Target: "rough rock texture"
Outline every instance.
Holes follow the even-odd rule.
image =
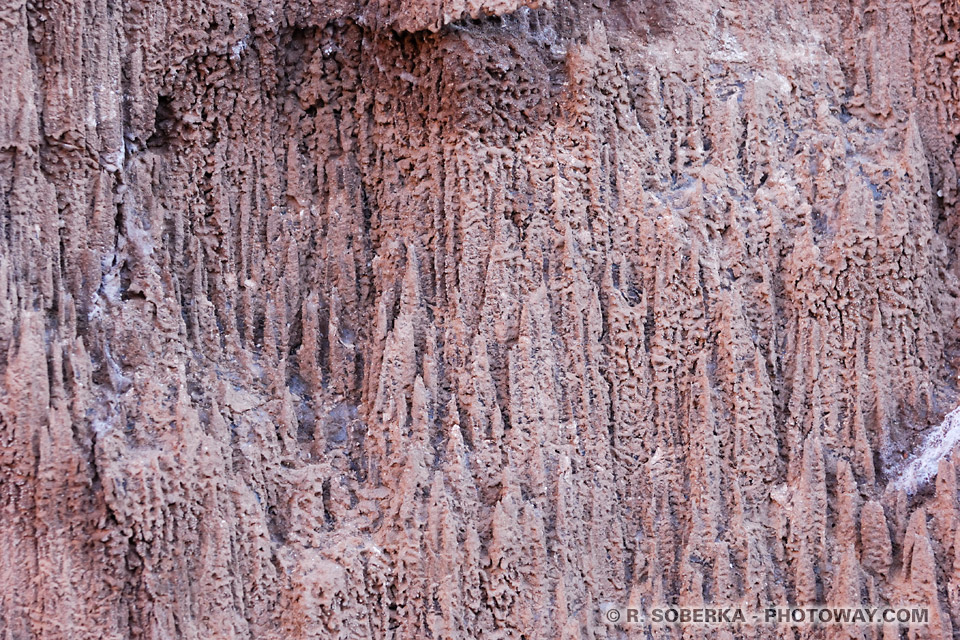
[[[957,147],[960,140],[960,7],[949,1],[571,0],[368,0],[9,0],[0,7],[0,630],[1,638],[405,638],[836,637],[825,629],[654,629],[605,625],[600,612],[611,603],[923,603],[932,606],[931,623],[910,637],[960,637],[960,516],[955,461],[945,455],[930,483],[892,483],[930,429],[958,404]],[[873,628],[843,631],[864,639],[899,636]]]

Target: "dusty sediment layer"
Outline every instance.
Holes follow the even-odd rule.
[[[483,2],[53,2],[0,7],[0,213],[0,513],[0,636],[7,638],[646,638],[647,629],[604,625],[600,612],[611,603],[923,603],[933,610],[922,637],[960,636],[960,568],[956,469],[947,455],[929,483],[892,483],[928,430],[956,406],[958,57],[959,10],[949,2]],[[828,630],[697,630],[705,637],[826,637]],[[678,629],[660,629],[652,637],[682,637]]]

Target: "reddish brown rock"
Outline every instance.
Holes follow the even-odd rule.
[[[892,483],[957,400],[957,147],[960,134],[960,9],[948,2],[505,1],[82,2],[55,0],[0,6],[0,510],[0,638],[646,638],[647,628],[604,621],[609,606],[718,603],[925,604],[933,617],[920,636],[960,634],[957,484],[953,461],[941,461],[935,478]],[[705,628],[685,632],[700,637],[833,637],[827,629]],[[896,637],[893,630],[865,629],[852,637]],[[679,628],[665,628],[651,637],[682,637]]]

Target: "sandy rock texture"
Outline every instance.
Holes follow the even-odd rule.
[[[181,638],[897,638],[891,629],[656,629],[604,624],[606,606],[717,603],[928,604],[932,621],[909,637],[960,638],[960,536],[956,461],[949,455],[922,460],[934,477],[893,481],[921,455],[926,433],[958,405],[958,142],[960,138],[960,7],[946,0],[552,0],[5,0],[0,15],[0,639]]]

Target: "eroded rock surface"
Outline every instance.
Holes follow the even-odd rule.
[[[360,1],[34,0],[0,6],[0,445],[0,638],[559,638],[682,637],[678,629],[607,626],[600,612],[611,603],[924,603],[933,613],[919,637],[960,637],[960,566],[956,468],[950,455],[941,458],[935,480],[906,489],[892,482],[931,427],[957,406],[957,145],[960,138],[960,8],[948,1],[841,2],[417,0]],[[688,637],[827,637],[827,629],[688,629]],[[892,637],[868,628],[853,637]]]

